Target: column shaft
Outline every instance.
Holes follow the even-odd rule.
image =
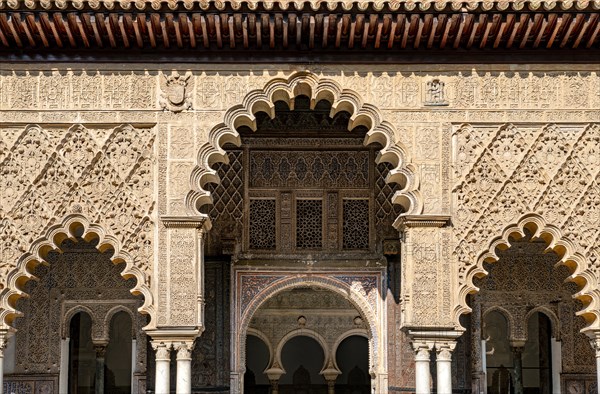
[[[193,342],[182,342],[175,345],[177,352],[177,362],[176,385],[176,394],[191,394],[191,370],[192,350],[194,345]]]
[[[430,394],[431,390],[430,364],[430,352],[433,345],[425,342],[413,342],[412,345],[415,352],[415,384],[416,394]]]
[[[96,353],[95,374],[95,394],[104,394],[104,379],[105,365],[106,343],[101,343],[99,344],[94,344],[95,349]]]
[[[170,394],[170,359],[171,343],[159,342],[153,341],[152,345],[156,353],[156,359],[155,394]]]
[[[437,378],[437,394],[452,394],[452,365],[451,356],[455,345],[454,341],[450,343],[436,344],[437,356],[436,360]]]
[[[59,385],[59,393],[68,393],[68,382],[69,360],[69,348],[70,338],[66,338],[61,340],[61,355],[60,362]]]
[[[523,394],[522,370],[522,355],[523,347],[512,347],[513,356],[514,364],[514,394]]]

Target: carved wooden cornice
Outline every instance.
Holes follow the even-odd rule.
[[[316,11],[325,8],[331,11],[340,8],[348,11],[354,9],[364,11],[370,8],[376,11],[388,10],[393,11],[403,10],[420,12],[433,10],[438,11],[473,11],[477,10],[486,11],[496,10],[501,11],[536,11],[540,10],[553,11],[580,11],[590,8],[598,10],[600,6],[599,0],[453,0],[395,0],[391,1],[379,0],[371,1],[355,0],[278,0],[274,1],[256,0],[245,0],[241,1],[229,0],[211,1],[201,0],[51,0],[0,0],[0,9],[7,8],[16,10],[31,9],[58,9],[62,10],[71,9],[89,9],[97,11],[130,11],[165,10],[178,11],[209,10],[213,9],[220,10],[232,9],[237,11],[246,8],[253,10],[261,8],[267,10],[304,10],[308,8]]]
[[[177,50],[230,51],[244,49],[278,52],[292,50],[374,50],[378,51],[427,49],[449,50],[462,49],[569,49],[598,48],[600,44],[600,0],[509,0],[501,1],[413,0],[373,1],[289,0],[269,1],[139,0],[135,1],[115,0],[0,0],[0,50],[63,51],[96,50]]]

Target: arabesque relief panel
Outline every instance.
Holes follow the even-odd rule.
[[[309,69],[321,81],[331,81],[378,109],[383,119],[393,126],[395,141],[406,150],[406,161],[413,166],[424,207],[420,213],[451,215],[453,228],[449,243],[460,283],[439,281],[441,287],[450,286],[459,304],[457,289],[465,282],[465,273],[500,230],[527,212],[536,212],[561,229],[590,261],[598,261],[598,199],[600,194],[598,175],[599,130],[600,82],[597,72],[585,66],[531,66],[524,68],[467,69],[463,66],[426,67],[402,66],[321,66],[307,65],[255,67],[229,66],[206,68],[175,65],[164,67],[137,65],[126,71],[96,64],[74,68],[59,65],[55,68],[8,64],[0,74],[0,161],[2,200],[0,234],[2,241],[3,278],[42,230],[70,213],[80,213],[112,230],[149,278],[153,270],[150,261],[165,261],[166,231],[158,225],[157,214],[188,215],[183,198],[191,186],[190,173],[197,163],[201,147],[212,138],[208,131],[224,120],[227,111],[244,102],[244,96],[274,80],[291,78],[295,71]],[[166,302],[168,266],[156,264],[159,285],[153,284],[161,303]],[[135,126],[100,126],[131,122]]]

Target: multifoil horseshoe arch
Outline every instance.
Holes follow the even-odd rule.
[[[135,266],[133,257],[122,249],[121,241],[102,225],[90,222],[85,216],[78,214],[73,214],[65,217],[62,222],[49,228],[42,237],[31,243],[29,250],[18,259],[16,266],[7,276],[6,286],[0,294],[0,323],[6,328],[11,325],[15,318],[23,314],[15,308],[18,299],[27,296],[23,289],[26,282],[35,278],[33,272],[34,268],[40,264],[49,264],[46,259],[49,252],[61,250],[61,243],[67,239],[75,239],[77,233],[81,233],[81,237],[88,242],[95,239],[99,240],[96,248],[101,252],[112,249],[114,252],[110,259],[114,264],[125,263],[125,267],[121,273],[122,278],[128,279],[134,277],[137,281],[131,293],[135,295],[143,295],[144,301],[143,305],[138,309],[140,313],[148,314],[153,321],[155,311],[152,293],[148,285],[145,273]]]
[[[402,205],[404,215],[420,214],[423,210],[423,200],[418,189],[419,185],[416,168],[410,163],[409,153],[400,141],[397,141],[394,126],[385,120],[377,107],[364,103],[358,93],[349,89],[342,89],[335,81],[321,78],[309,72],[296,72],[286,79],[280,78],[273,79],[262,89],[252,91],[246,95],[241,104],[231,108],[226,112],[223,122],[212,128],[208,134],[208,140],[200,149],[197,155],[196,164],[190,176],[191,189],[185,197],[186,208],[190,215],[197,215],[200,206],[212,203],[212,198],[209,191],[204,188],[207,183],[219,183],[219,178],[212,166],[217,162],[228,163],[228,159],[223,146],[228,143],[240,146],[241,140],[237,129],[242,126],[246,126],[256,132],[257,126],[255,114],[259,112],[266,112],[271,118],[275,117],[275,102],[284,101],[293,111],[295,98],[301,95],[309,96],[312,109],[320,100],[327,100],[331,105],[330,117],[343,111],[351,114],[348,126],[349,131],[358,126],[365,126],[368,130],[363,144],[379,143],[382,147],[376,158],[377,163],[386,162],[392,164],[393,168],[386,178],[386,183],[394,182],[401,185],[401,189],[392,198],[392,203]]]

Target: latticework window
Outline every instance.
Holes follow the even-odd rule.
[[[369,199],[343,199],[343,249],[367,249],[369,246]]]
[[[323,207],[322,200],[311,199],[303,200],[301,199],[296,201],[296,247],[299,249],[322,249],[322,213]]]
[[[250,216],[249,245],[251,249],[276,249],[276,201],[273,199],[252,199],[250,202]]]

